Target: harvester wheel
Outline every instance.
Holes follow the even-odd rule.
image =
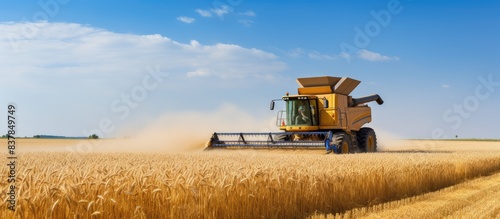
[[[359,146],[364,152],[373,153],[371,152],[376,152],[377,146],[377,141],[375,133],[373,129],[369,128],[361,128],[359,132],[358,133],[357,138]]]
[[[347,154],[351,152],[351,143],[350,138],[347,133],[343,132],[338,132],[340,133],[335,133],[333,136],[334,143],[336,144],[339,149],[338,153],[343,154]]]

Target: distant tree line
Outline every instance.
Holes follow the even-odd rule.
[[[46,135],[34,135],[33,138],[53,139],[98,139],[99,137],[98,135],[94,134],[92,135],[87,136],[89,137],[72,137],[64,136]]]
[[[36,138],[53,139],[99,139],[99,136],[95,134],[93,134],[86,137],[72,137],[64,136],[46,135],[36,135],[32,136],[32,138]],[[8,136],[9,135],[5,134],[1,136],[0,137],[1,138],[7,138]],[[19,138],[29,138],[26,136],[24,137],[16,137]]]
[[[4,135],[0,136],[0,138],[6,138],[9,136],[7,135]],[[15,137],[18,138],[29,138],[26,136],[24,137]]]

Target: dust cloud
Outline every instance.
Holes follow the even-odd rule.
[[[123,138],[104,140],[94,147],[92,151],[99,152],[178,152],[201,151],[214,132],[262,132],[279,131],[274,124],[275,117],[271,116],[263,118],[257,118],[239,107],[231,104],[224,104],[217,109],[218,110],[205,112],[198,111],[178,112],[167,112],[144,127],[137,130],[132,130],[134,134],[127,138]],[[375,128],[378,144],[378,151],[398,151],[408,149],[408,146],[413,147],[408,141],[386,130]]]
[[[383,152],[391,151],[396,152],[394,151],[401,152],[413,152],[432,151],[441,150],[443,145],[442,143],[438,143],[438,141],[420,140],[412,140],[406,139],[397,135],[386,130],[380,129],[375,129],[376,134],[377,136],[377,140],[378,146],[377,150]]]
[[[135,130],[132,137],[109,140],[105,140],[102,144],[95,146],[93,151],[100,152],[174,152],[201,151],[214,132],[255,132],[270,129],[270,117],[262,118],[256,118],[235,105],[229,104],[224,104],[215,111],[209,112],[192,111],[188,112],[169,112],[164,114],[140,130]],[[273,131],[277,131],[276,127]]]
[[[389,131],[381,129],[375,128],[375,131],[377,139],[377,150],[380,151],[395,151],[400,150],[408,143],[404,139]]]

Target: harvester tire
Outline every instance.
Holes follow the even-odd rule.
[[[364,127],[366,128],[361,128],[358,133],[357,138],[359,147],[365,152],[370,153],[376,152],[377,148],[377,141],[375,133],[373,129]]]
[[[343,132],[337,132],[339,133],[334,133],[333,138],[334,144],[339,148],[338,153],[342,154],[346,154],[351,153],[352,149],[352,144],[350,138],[347,133]]]

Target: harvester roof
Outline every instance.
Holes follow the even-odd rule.
[[[360,81],[348,77],[344,77],[340,78],[340,77],[323,76],[321,77],[297,78],[297,82],[299,85],[298,91],[299,95],[313,94],[339,93],[338,94],[348,95],[359,85]]]

